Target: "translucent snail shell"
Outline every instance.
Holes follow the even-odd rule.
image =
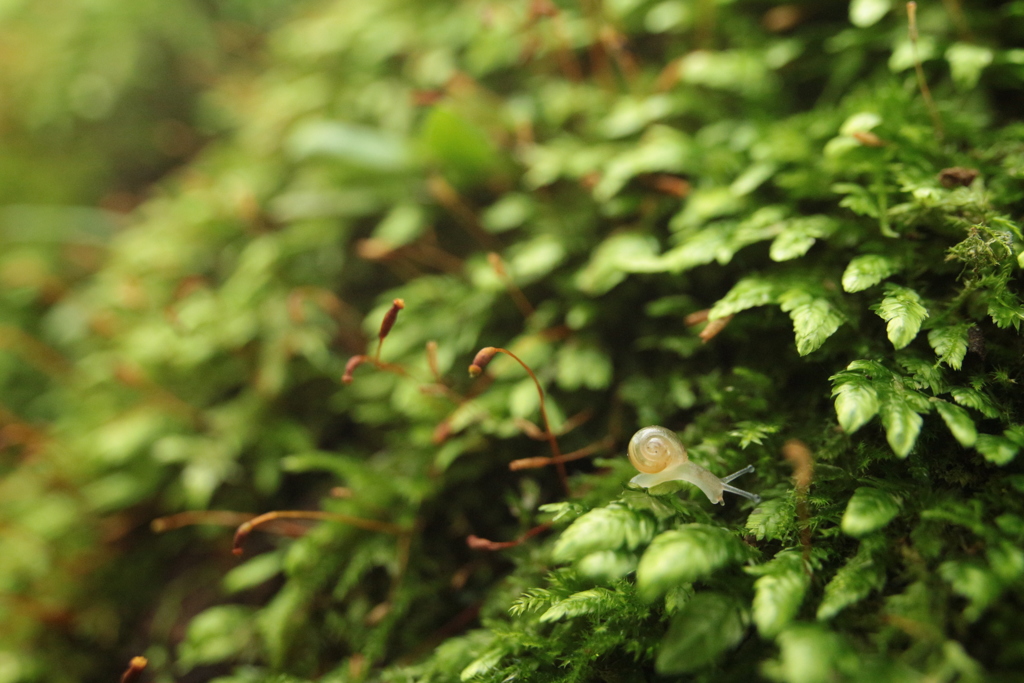
[[[760,496],[731,486],[727,483],[744,474],[755,471],[752,465],[720,479],[706,469],[690,461],[685,448],[675,433],[661,426],[647,426],[636,432],[628,445],[627,454],[631,462],[641,473],[632,478],[630,483],[646,488],[650,488],[669,481],[682,480],[698,486],[712,503],[724,504],[724,492],[729,492],[759,502]]]
[[[668,468],[689,461],[685,448],[675,433],[659,426],[649,426],[641,429],[634,434],[629,443],[627,453],[630,460],[636,469],[645,474],[657,474]]]

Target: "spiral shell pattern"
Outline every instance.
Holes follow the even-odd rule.
[[[641,429],[634,434],[628,446],[628,457],[636,469],[643,473],[652,474],[660,472],[669,467],[681,464],[688,460],[685,448],[674,432],[660,426],[650,426]]]

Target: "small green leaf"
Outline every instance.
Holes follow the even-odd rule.
[[[423,121],[419,135],[419,143],[425,156],[453,175],[457,182],[475,183],[487,178],[500,167],[501,158],[487,131],[467,119],[454,109],[444,106],[436,106],[429,111]]]
[[[849,17],[852,24],[860,28],[870,27],[879,21],[888,13],[891,8],[891,0],[852,0],[849,9]]]
[[[481,219],[482,226],[488,231],[494,233],[499,233],[514,229],[521,226],[534,215],[536,209],[533,198],[527,194],[510,192],[505,194],[483,212]]]
[[[254,608],[240,605],[219,605],[207,609],[190,620],[184,641],[179,646],[179,664],[186,672],[197,665],[217,663],[237,656],[253,646],[256,639],[256,631],[253,621]]]
[[[421,205],[405,203],[396,205],[377,226],[374,231],[373,237],[382,241],[391,247],[396,247],[408,244],[420,236],[425,228],[426,222],[425,211]]]
[[[957,404],[977,410],[989,418],[999,418],[1001,413],[991,400],[986,395],[975,389],[967,387],[955,387],[949,391]]]
[[[612,370],[610,355],[593,345],[583,342],[575,343],[571,342],[560,347],[558,354],[557,379],[559,386],[568,391],[575,391],[583,387],[593,390],[598,390],[607,387],[611,380]]]
[[[873,111],[860,111],[848,117],[840,127],[839,132],[840,136],[852,136],[858,132],[870,131],[880,125],[883,121],[882,117],[877,113]]]
[[[686,673],[696,670],[714,661],[723,653],[739,644],[745,634],[749,618],[742,605],[733,597],[716,593],[698,593],[677,613],[659,648],[655,666],[656,671],[662,675]]]
[[[394,171],[407,167],[411,156],[402,139],[380,130],[340,121],[320,120],[308,120],[298,124],[286,142],[286,148],[291,156],[300,159],[318,156],[330,157],[358,167],[384,171]]]
[[[800,231],[784,230],[773,241],[770,247],[769,256],[773,261],[781,262],[802,256],[817,242],[815,237]]]
[[[952,45],[946,50],[945,57],[949,64],[951,75],[955,84],[961,90],[970,90],[976,86],[984,69],[993,62],[994,52],[989,48],[969,43],[957,42]]]
[[[919,358],[906,356],[898,360],[900,365],[911,374],[913,381],[908,383],[904,377],[904,383],[919,390],[928,389],[935,395],[946,393],[948,389],[943,370],[937,365]]]
[[[781,425],[768,423],[749,421],[743,421],[736,424],[736,429],[729,432],[729,436],[734,437],[740,440],[740,448],[745,449],[752,444],[763,445],[763,439],[779,431]]]
[[[618,552],[607,550],[591,553],[581,558],[575,565],[575,569],[582,575],[599,582],[610,583],[636,570],[637,559],[634,553],[628,552]]]
[[[988,545],[987,554],[988,564],[996,575],[1002,580],[1008,582],[1016,582],[1024,573],[1024,549],[1020,548],[1016,542],[1005,538]]]
[[[656,258],[658,249],[657,241],[650,236],[632,232],[624,232],[612,235],[603,241],[593,252],[589,262],[576,276],[576,285],[584,293],[593,296],[604,294],[622,282],[628,275],[632,267],[643,261],[651,261]]]
[[[615,604],[617,593],[604,588],[595,588],[575,593],[553,605],[539,617],[539,622],[550,622],[559,620],[566,617],[571,618],[597,612],[603,607]]]
[[[883,320],[887,321],[887,336],[896,349],[904,348],[915,338],[919,331],[922,323],[928,316],[928,312],[921,303],[921,297],[911,289],[889,284],[886,288],[887,294],[879,304],[873,308]]]
[[[986,460],[998,466],[1006,465],[1016,457],[1020,447],[1008,439],[1001,436],[986,434],[981,434],[977,436],[975,446],[976,450],[983,455]]]
[[[915,444],[923,422],[922,418],[908,403],[902,395],[896,395],[887,400],[881,407],[881,419],[886,432],[887,440],[894,453],[901,458],[907,457]]]
[[[1003,436],[1019,447],[1024,447],[1024,425],[1017,424],[1019,425],[1013,425],[1004,431]]]
[[[234,593],[257,586],[267,581],[281,572],[283,568],[283,552],[271,552],[257,555],[226,573],[222,580],[222,584],[228,593]]]
[[[848,434],[852,434],[873,418],[880,408],[878,392],[866,378],[852,373],[843,373],[844,380],[833,389],[833,395],[835,399],[835,408],[838,420],[844,431]]]
[[[753,602],[753,619],[762,637],[768,638],[773,637],[783,630],[795,617],[803,601],[810,583],[810,577],[805,568],[800,552],[785,551],[780,553],[761,570],[764,574],[754,582],[755,595]]]
[[[594,509],[579,517],[563,532],[554,546],[553,555],[556,561],[563,562],[577,559],[594,552],[605,550],[617,550],[622,547],[635,548],[651,540],[655,530],[654,521],[646,515],[614,504],[607,507]]]
[[[789,683],[828,683],[836,681],[857,679],[852,674],[858,671],[859,658],[854,654],[839,635],[816,624],[797,623],[780,633],[776,641],[779,647],[779,660],[764,663],[764,670],[771,680]],[[868,676],[861,680],[871,680]]]
[[[961,445],[967,448],[974,446],[978,435],[974,422],[966,411],[961,407],[945,401],[937,400],[935,406],[939,414],[954,437]]]
[[[857,214],[877,218],[881,217],[881,212],[879,208],[877,198],[863,186],[852,183],[837,183],[832,186],[832,190],[838,193],[846,195],[840,202],[840,206],[847,208]]]
[[[782,231],[773,241],[769,250],[769,255],[772,260],[780,262],[803,256],[814,244],[818,238],[827,237],[834,232],[836,225],[835,221],[827,216],[816,215],[791,219],[785,222],[785,226]]]
[[[857,554],[846,563],[826,586],[822,600],[817,611],[817,619],[822,620],[829,620],[847,607],[865,598],[873,591],[881,588],[884,584],[885,576],[883,563],[875,559],[867,543],[863,542]]]
[[[713,320],[731,315],[755,307],[769,304],[774,302],[776,286],[772,281],[757,277],[748,277],[742,279],[733,286],[728,293],[711,308],[708,315],[709,319]]]
[[[968,347],[968,331],[973,325],[969,323],[961,323],[961,324],[939,327],[931,330],[928,335],[929,343],[941,360],[954,370],[960,370]]]
[[[968,599],[970,604],[963,612],[968,621],[974,621],[1003,593],[1003,587],[997,576],[993,572],[976,560],[964,560],[962,561],[947,561],[939,566],[939,573],[942,578],[949,583],[954,592]]]
[[[894,260],[881,255],[871,254],[855,258],[850,262],[845,270],[841,280],[843,289],[851,293],[861,291],[877,284],[897,271],[897,266]]]
[[[708,525],[688,524],[678,529],[667,531],[656,537],[643,555],[637,569],[637,585],[640,596],[647,601],[652,601],[670,588],[702,578],[722,567],[742,560],[745,555],[744,547],[733,534],[725,529]]]
[[[746,527],[759,540],[767,539],[778,540],[782,539],[786,532],[792,525],[793,513],[792,505],[782,498],[761,501],[748,517]]]
[[[841,522],[843,532],[851,536],[860,537],[882,528],[888,524],[898,513],[899,505],[892,495],[879,489],[868,487],[859,487],[854,493],[847,506]]]
[[[824,298],[816,298],[802,290],[794,289],[783,293],[779,298],[782,310],[789,313],[793,323],[798,353],[803,356],[817,350],[842,324],[843,318],[835,308]]]
[[[1005,288],[1001,288],[990,295],[988,299],[988,314],[1000,329],[1005,329],[1012,327],[1019,331],[1021,322],[1024,318],[1024,306],[1016,295]]]
[[[559,265],[566,258],[566,251],[564,245],[558,240],[546,235],[543,235],[530,240],[522,240],[505,252],[509,276],[521,286],[535,281],[547,275]]]
[[[472,662],[461,671],[460,676],[460,681],[468,681],[476,677],[495,669],[507,653],[504,648],[491,649],[487,651]]]

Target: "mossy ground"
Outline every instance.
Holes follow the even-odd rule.
[[[0,529],[0,681],[113,681],[134,654],[149,657],[146,681],[257,681],[937,681],[1014,680],[1024,662],[1019,616],[1024,584],[1020,321],[1024,128],[1017,120],[1024,67],[1024,3],[931,3],[917,8],[920,39],[911,42],[905,9],[886,0],[787,4],[669,0],[489,2],[324,1],[248,10],[233,2],[139,3],[135,15],[109,1],[66,10],[56,36],[88,57],[36,73],[9,70],[0,88],[39,96],[7,116],[0,176],[9,178],[0,221]],[[720,475],[754,464],[742,485],[763,497],[714,507],[692,486],[634,489],[624,446],[635,429],[654,423],[678,431],[693,459]],[[554,465],[517,461],[553,456],[533,379],[501,353],[475,380],[465,372],[479,349],[503,346],[536,371],[559,452],[569,454],[567,492]],[[249,515],[295,509],[333,512],[334,522],[274,521],[246,538],[241,562],[230,553],[232,529]],[[6,18],[6,34],[45,35],[42,10],[20,9]],[[405,302],[377,357],[379,324],[397,297]],[[155,533],[150,521],[189,511],[191,524]],[[178,110],[143,95],[155,77]],[[351,356],[368,358],[340,382]],[[917,64],[936,104],[923,97]]]

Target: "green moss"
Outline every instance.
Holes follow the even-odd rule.
[[[0,681],[114,680],[131,655],[146,654],[153,681],[656,681],[660,675],[702,680],[1013,680],[1024,660],[1017,605],[1024,587],[1021,369],[1022,128],[1015,122],[1024,26],[1016,2],[993,10],[954,3],[920,7],[918,54],[943,130],[936,129],[915,78],[914,56],[901,7],[882,1],[767,6],[763,2],[306,2],[295,14],[185,5],[163,30],[166,50],[217,75],[177,87],[196,94],[180,115],[209,141],[154,187],[151,196],[126,218],[91,209],[0,209]],[[33,179],[52,174],[52,149],[0,163],[12,204],[42,201],[90,202],[132,179],[117,149],[102,146],[117,118],[93,108],[96,126],[68,149],[73,178],[60,192],[41,192]],[[100,77],[128,102],[143,74],[165,73],[135,53],[130,75],[100,47],[137,45],[156,20],[148,9],[87,32],[87,9],[68,10],[67,24],[88,37],[83,64],[61,64],[39,92],[59,92],[70,81],[80,104],[41,99],[52,119],[75,118]],[[691,458],[718,475],[755,465],[743,486],[761,494],[761,503],[728,497],[724,509],[687,484],[629,487],[628,436],[651,423],[677,431]],[[278,519],[246,538],[238,565],[230,552],[232,528],[246,517],[274,510],[318,510],[335,515],[325,522]],[[534,380],[506,354],[473,381],[465,371],[481,347],[503,347],[527,363],[546,390],[542,411]],[[152,159],[148,144],[128,141],[160,120],[160,109],[136,108],[145,123],[124,138],[136,159]],[[43,105],[24,100],[10,130],[22,130]],[[394,299],[405,302],[382,345],[377,332]],[[563,484],[545,430],[551,429],[568,461]],[[147,526],[154,518],[192,511],[158,535]],[[37,77],[19,72],[0,78],[5,93]]]

